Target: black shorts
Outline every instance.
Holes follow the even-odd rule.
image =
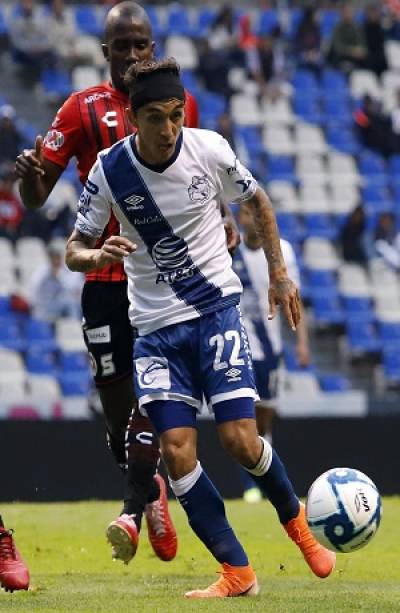
[[[128,317],[129,302],[127,295],[127,282],[90,282],[85,283],[82,294],[83,330],[85,344],[88,350],[96,386],[100,387],[112,383],[133,373],[133,347],[135,334]]]

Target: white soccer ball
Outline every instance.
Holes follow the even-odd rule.
[[[306,515],[309,526],[316,539],[325,547],[335,552],[348,553],[366,546],[379,528],[382,511],[380,495],[373,481],[359,470],[348,468],[335,468],[327,471],[317,478],[311,486],[307,495],[306,508]]]

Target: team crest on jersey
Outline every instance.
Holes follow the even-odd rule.
[[[44,140],[44,146],[52,150],[52,151],[56,151],[62,147],[64,143],[64,134],[56,130],[50,130],[47,134]]]
[[[193,176],[191,185],[189,186],[188,191],[190,199],[195,202],[203,203],[209,199],[211,186],[206,175],[200,176]]]

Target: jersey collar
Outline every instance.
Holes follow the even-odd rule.
[[[183,138],[183,129],[181,132],[177,140],[175,149],[174,153],[170,159],[166,162],[162,164],[151,164],[145,161],[140,155],[137,149],[136,142],[136,133],[130,137],[130,142],[134,155],[141,165],[155,172],[159,173],[163,173],[167,169],[175,162],[179,155],[182,146]]]

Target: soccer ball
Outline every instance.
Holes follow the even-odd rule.
[[[366,546],[379,528],[382,510],[380,495],[373,481],[359,470],[347,468],[334,468],[324,473],[316,479],[309,489],[306,502],[306,515],[309,526],[316,539],[325,547],[336,552],[348,553]]]

